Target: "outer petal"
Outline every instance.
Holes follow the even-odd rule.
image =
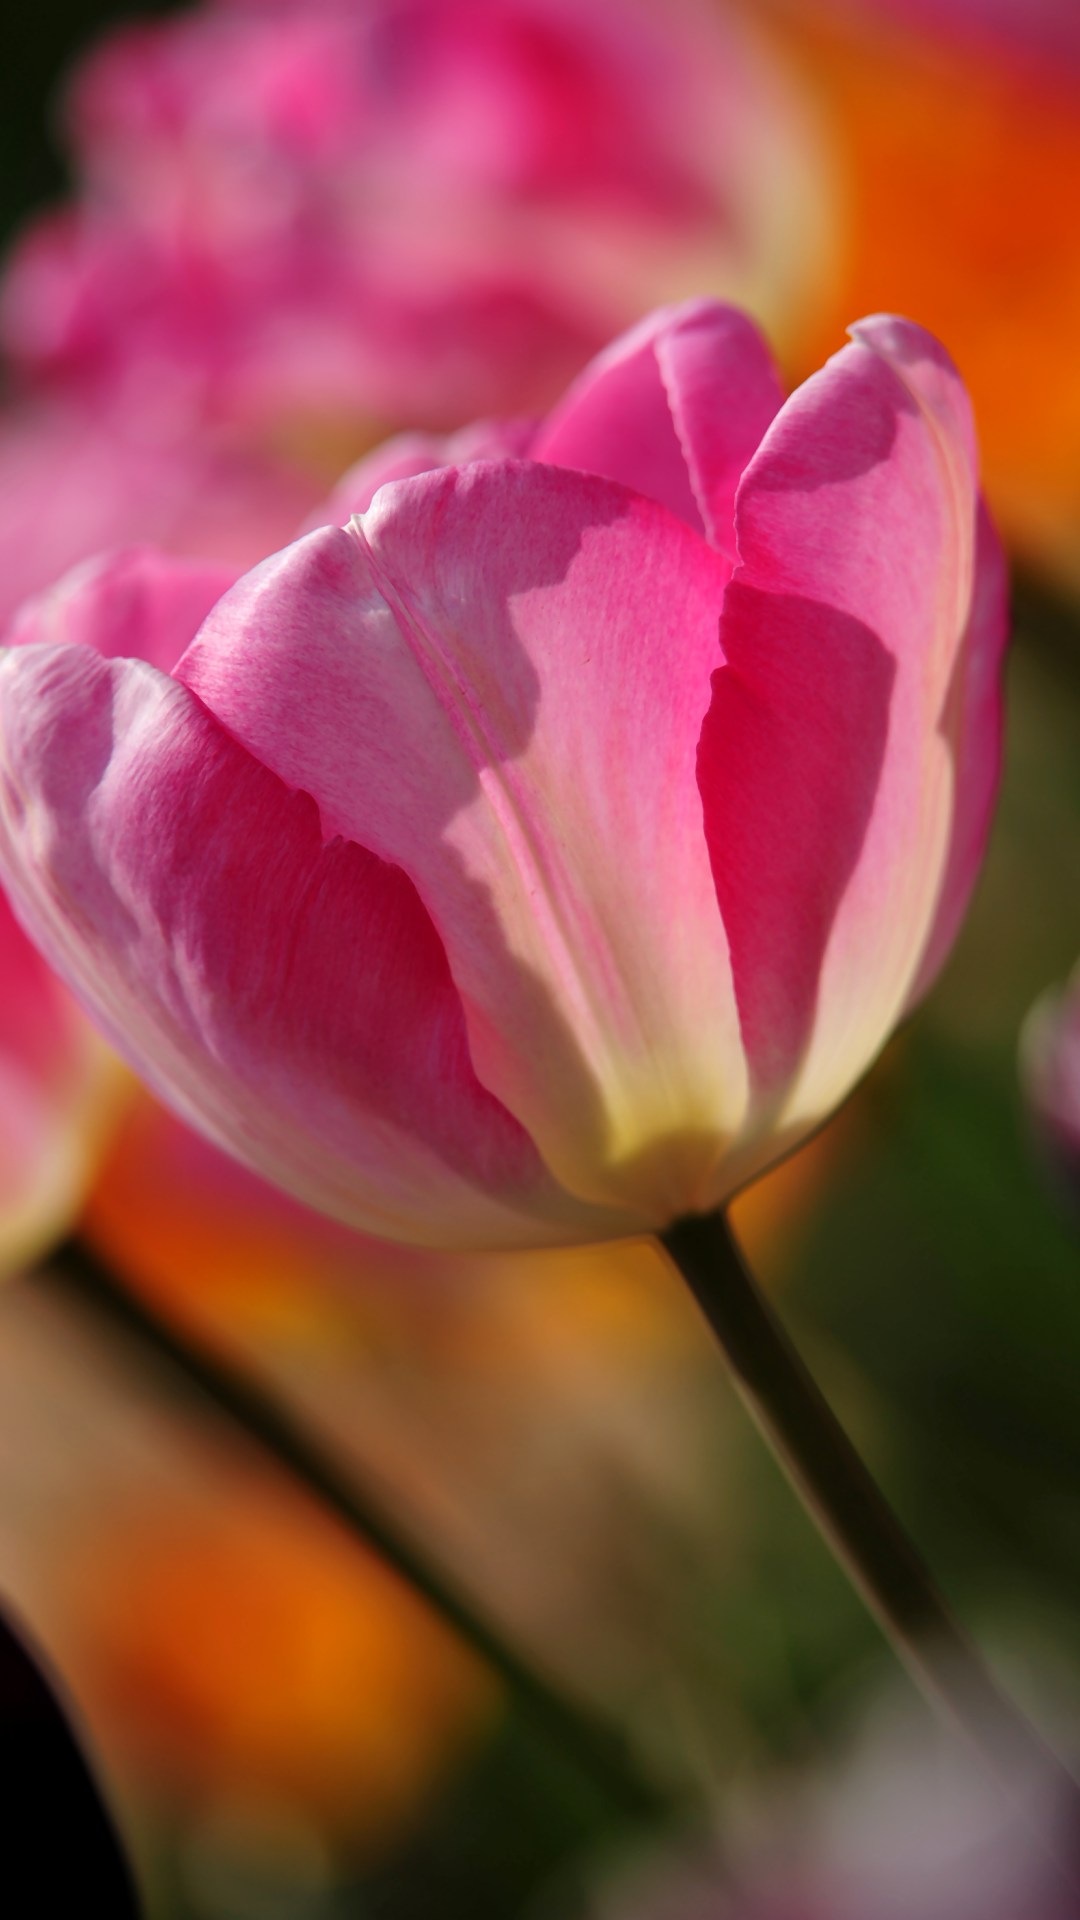
[[[530,464],[454,469],[384,489],[355,529],[318,532],[247,576],[219,605],[177,673],[259,760],[317,800],[325,831],[360,840],[411,875],[441,934],[467,1011],[471,1049],[480,1077],[524,1123],[562,1184],[589,1199],[630,1209],[640,1227],[693,1203],[717,1151],[717,1133],[740,1122],[746,1090],[725,946],[701,825],[693,760],[714,663],[725,563],[662,508],[600,480]]]
[[[97,556],[72,569],[56,584],[22,605],[4,638],[12,646],[67,641],[87,646],[105,658],[139,658],[166,672],[176,663],[212,606],[237,577],[237,568],[175,558],[142,547]]]
[[[356,845],[323,841],[315,806],[254,761],[184,688],[140,663],[104,661],[84,648],[42,646],[7,652],[0,663],[0,721],[4,744],[0,863],[18,909],[56,968],[73,982],[116,1043],[184,1114],[299,1196],[352,1224],[393,1238],[476,1244],[611,1232],[555,1192],[525,1134],[476,1080],[469,1058],[463,1015],[438,938],[407,877]]]
[[[952,933],[983,829],[996,751],[996,710],[989,684],[998,646],[973,645],[972,630],[996,631],[998,613],[972,616],[977,502],[972,428],[963,387],[941,347],[918,327],[880,317],[860,324],[855,341],[791,398],[746,474],[736,510],[741,563],[728,590],[722,633],[727,664],[717,675],[698,760],[708,836],[756,1099],[743,1175],[755,1165],[754,1139],[776,1128],[796,1136],[836,1103],[872,1058],[907,1004],[927,960]],[[978,592],[996,605],[997,569],[987,548]]]
[[[704,298],[650,315],[593,361],[538,432],[532,451],[534,459],[604,475],[663,503],[732,559],[735,492],[743,471],[782,402],[782,392],[769,352],[757,328],[738,310]]]

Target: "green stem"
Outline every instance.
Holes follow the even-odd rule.
[[[821,1531],[917,1683],[977,1745],[994,1769],[1007,1780],[1034,1773],[1074,1821],[1080,1820],[1080,1787],[1047,1749],[1026,1719],[1001,1691],[955,1619],[922,1560],[791,1343],[778,1318],[745,1265],[721,1213],[682,1218],[662,1235],[663,1245],[690,1288],[728,1358],[741,1396]]]
[[[147,1301],[122,1283],[81,1240],[72,1237],[52,1254],[38,1277],[53,1282],[148,1352],[199,1395],[343,1524],[351,1535],[381,1557],[503,1681],[536,1726],[622,1814],[634,1820],[655,1819],[664,1811],[658,1793],[636,1768],[623,1739],[537,1674],[440,1569],[405,1535],[353,1473],[346,1474],[298,1416],[246,1372],[212,1352],[157,1312]]]

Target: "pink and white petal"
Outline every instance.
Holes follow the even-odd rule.
[[[652,314],[593,360],[536,435],[532,458],[596,473],[662,502],[734,561],[734,500],[740,476],[784,399],[776,371],[759,331],[743,313],[713,300],[701,299]]]
[[[141,658],[166,673],[175,665],[213,605],[237,577],[237,568],[171,557],[154,549],[136,547],[98,555],[72,568],[60,581],[21,605],[3,639],[10,646],[69,643],[87,646],[106,658]]]
[[[324,840],[313,801],[293,792],[235,743],[186,689],[139,662],[105,661],[86,648],[43,646],[5,652],[0,663],[0,864],[18,911],[40,946],[117,1046],[179,1113],[299,1198],[364,1231],[423,1244],[503,1245],[585,1236],[606,1230],[554,1187],[526,1134],[477,1081],[470,1062],[463,1014],[440,943],[408,877],[356,844]]]
[[[765,1135],[796,1137],[836,1104],[874,1056],[908,1003],[941,920],[953,846],[976,838],[958,791],[958,713],[972,734],[963,751],[981,767],[976,815],[983,820],[996,721],[979,672],[979,695],[962,700],[973,592],[977,495],[971,413],[959,378],[937,341],[908,323],[881,317],[861,324],[849,345],[787,403],[745,475],[736,508],[740,561],[728,591],[721,633],[726,663],[718,673],[698,758],[707,832],[755,1095],[746,1152],[731,1163],[732,1177],[753,1171]]]
[[[525,462],[451,469],[384,489],[352,530],[315,533],[243,578],[209,618],[177,674],[257,758],[318,802],[325,832],[361,840],[410,875],[441,934],[465,1008],[477,1073],[529,1131],[557,1179],[589,1202],[626,1209],[639,1228],[693,1203],[724,1133],[740,1125],[747,1090],[724,937],[702,830],[694,757],[717,651],[716,623],[727,569],[720,558],[661,506],[593,477]]]
[[[393,481],[407,479],[449,465],[461,465],[472,461],[528,457],[536,434],[535,421],[510,419],[477,422],[449,435],[409,433],[396,436],[360,458],[340,480],[327,500],[308,517],[304,530],[314,530],[325,525],[345,525],[353,515],[366,512],[379,488]]]

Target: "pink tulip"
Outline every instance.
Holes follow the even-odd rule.
[[[842,1766],[791,1781],[732,1836],[724,1858],[662,1863],[593,1908],[593,1920],[1078,1920],[1077,1835],[1041,1780],[1014,1758],[998,1753],[999,1780],[971,1751],[880,1700]]]
[[[912,324],[879,316],[784,404],[760,337],[735,311],[704,301],[655,315],[598,358],[521,451],[521,429],[486,443],[517,456],[474,459],[387,481],[357,520],[314,530],[246,575],[206,613],[189,569],[155,558],[134,612],[124,564],[107,560],[28,607],[0,669],[0,865],[25,923],[114,1040],[182,1114],[301,1199],[368,1233],[433,1245],[521,1245],[635,1234],[716,1204],[816,1126],[858,1078],[946,956],[976,877],[997,777],[1004,574],[978,498],[971,422],[962,386],[939,344]]]
[[[752,37],[702,0],[369,0],[209,5],[114,34],[76,76],[67,119],[82,191],[74,205],[35,224],[9,269],[3,299],[3,339],[25,379],[99,396],[157,382],[192,413],[279,435],[285,422],[311,439],[371,420],[454,424],[480,411],[545,406],[588,355],[649,305],[702,283],[747,300],[773,320],[804,307],[828,256],[825,170],[799,97]]]

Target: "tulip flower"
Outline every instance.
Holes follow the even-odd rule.
[[[750,303],[776,326],[805,309],[828,271],[832,196],[818,133],[800,92],[750,29],[707,0],[595,0],[585,9],[554,0],[311,0],[290,4],[204,5],[112,34],[75,74],[65,118],[78,186],[75,201],[32,225],[8,270],[1,303],[4,347],[30,387],[92,396],[161,393],[196,426],[208,419],[312,456],[337,448],[333,472],[372,441],[372,421],[455,425],[477,412],[547,405],[590,354],[646,308],[701,284]]]
[[[108,1034],[173,1106],[250,1165],[347,1225],[392,1239],[445,1246],[543,1245],[633,1235],[712,1208],[818,1125],[865,1069],[948,952],[979,864],[997,776],[1003,601],[999,552],[978,500],[971,421],[961,383],[939,344],[912,324],[878,316],[785,403],[760,336],[739,314],[706,300],[655,315],[600,356],[541,425],[475,434],[465,449],[399,446],[350,481],[359,515],[309,533],[216,597],[208,571],[149,555],[133,595],[130,560],[103,560],[24,609],[0,670],[0,864],[20,916]]]
[[[372,438],[368,413],[455,419],[463,406],[546,397],[625,314],[707,270],[776,311],[802,301],[820,260],[820,166],[796,99],[754,42],[692,1],[660,11],[647,0],[612,0],[585,19],[547,0],[504,0],[490,8],[433,6],[339,5],[210,7],[112,36],[75,76],[67,117],[80,183],[76,204],[32,224],[2,282],[3,327],[13,402],[0,413],[0,619],[86,554],[135,540],[241,567],[289,539],[342,462]],[[0,1196],[0,1269],[35,1255],[71,1221],[114,1120],[116,1073],[9,917],[0,948],[0,1071],[21,1075],[7,1131]],[[29,1080],[21,1032],[37,1018],[25,996],[29,979],[40,1002],[58,1006],[52,1047],[64,1075]],[[433,171],[447,201],[432,221]]]

